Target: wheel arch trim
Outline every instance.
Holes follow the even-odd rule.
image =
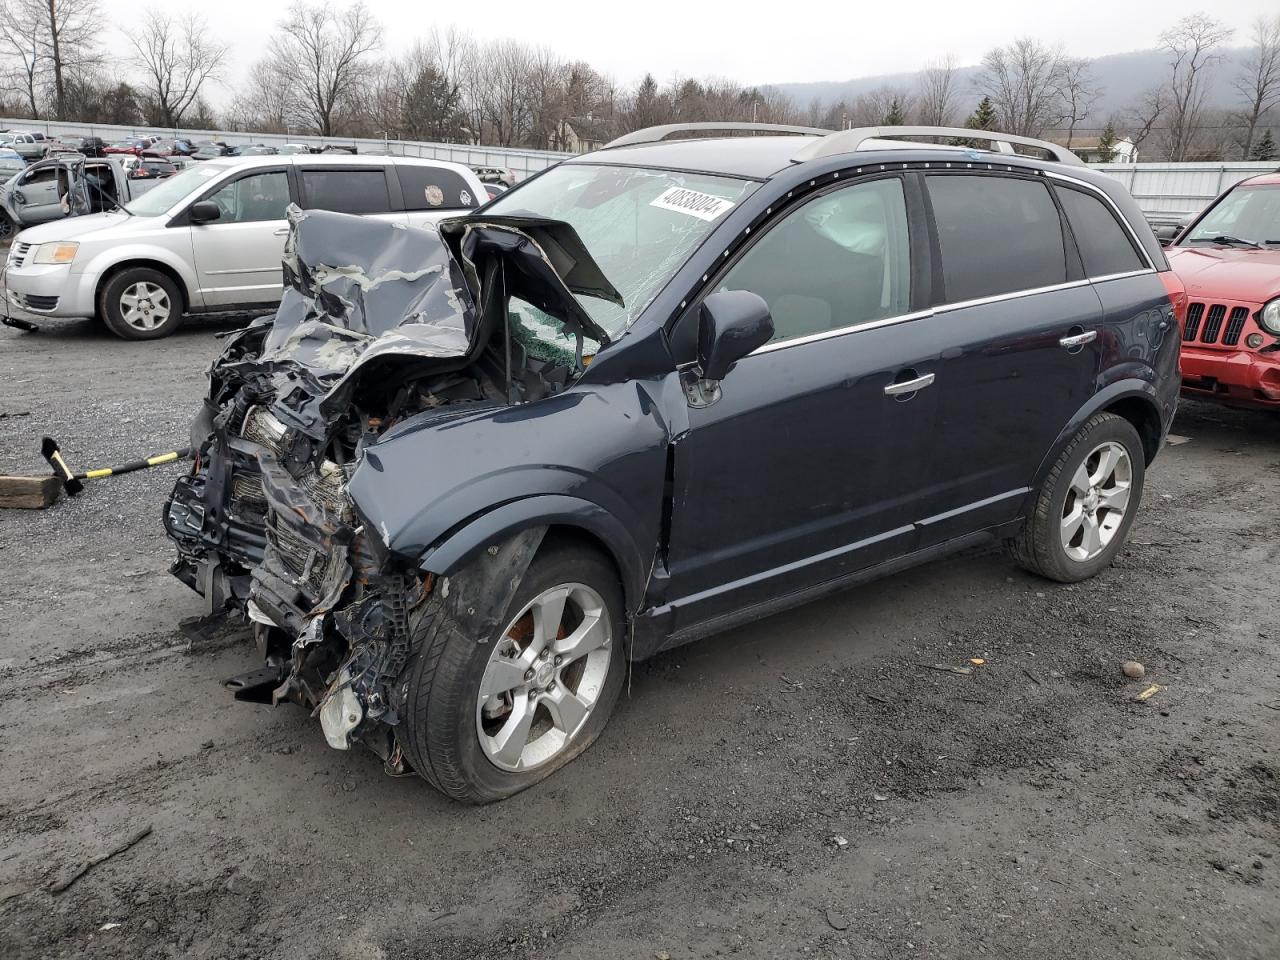
[[[554,533],[554,528],[566,528],[596,540],[617,567],[628,611],[637,611],[643,598],[647,573],[643,557],[623,523],[599,505],[580,498],[564,495],[537,495],[505,503],[468,520],[448,533],[422,555],[418,564],[421,569],[439,576],[449,576],[459,571],[484,551],[528,530],[539,528]]]
[[[1143,441],[1146,465],[1150,464],[1164,439],[1166,427],[1160,412],[1160,401],[1155,387],[1145,380],[1125,379],[1111,384],[1096,393],[1078,410],[1061,431],[1039,465],[1032,487],[1033,491],[1038,489],[1065,447],[1088,420],[1098,413],[1111,412],[1123,417],[1134,425]],[[1143,417],[1142,421],[1134,422],[1137,416]]]

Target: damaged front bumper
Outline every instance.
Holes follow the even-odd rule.
[[[411,619],[429,608],[434,578],[416,568],[416,558],[394,555],[348,494],[347,483],[367,448],[391,425],[408,417],[449,419],[446,404],[465,412],[562,390],[570,374],[520,348],[486,349],[486,343],[508,328],[504,296],[521,295],[557,313],[581,345],[584,333],[604,342],[531,232],[572,253],[561,267],[577,287],[618,299],[568,226],[555,221],[456,225],[444,236],[362,218],[293,208],[283,262],[286,286],[279,311],[232,335],[210,370],[210,393],[191,428],[195,466],[176,482],[162,519],[178,555],[171,572],[204,597],[208,616],[237,610],[250,620],[265,665],[227,682],[237,698],[274,704],[296,702],[318,714],[329,745],[344,750],[357,740],[373,748],[396,773],[403,769],[394,729],[400,720],[391,693],[410,656]],[[497,261],[515,265],[504,274]]]

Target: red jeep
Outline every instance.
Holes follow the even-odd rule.
[[[1280,409],[1280,173],[1251,178],[1229,189],[1195,219],[1166,251],[1173,269],[1186,287],[1188,303],[1184,325],[1181,359],[1182,387],[1185,395],[1212,398],[1228,404]]]

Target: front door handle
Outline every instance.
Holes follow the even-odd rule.
[[[889,396],[899,396],[913,393],[934,383],[935,373],[928,373],[908,380],[892,383],[884,388],[884,395]]]
[[[273,236],[287,236],[289,230],[288,226],[283,228],[280,228],[273,231]]]
[[[1059,341],[1059,345],[1069,350],[1073,350],[1081,347],[1095,340],[1097,336],[1097,330],[1091,330],[1077,334],[1064,336]]]

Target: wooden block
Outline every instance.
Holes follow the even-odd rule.
[[[0,508],[44,509],[53,504],[57,499],[62,489],[62,481],[52,474],[44,477],[21,477],[0,475]]]

